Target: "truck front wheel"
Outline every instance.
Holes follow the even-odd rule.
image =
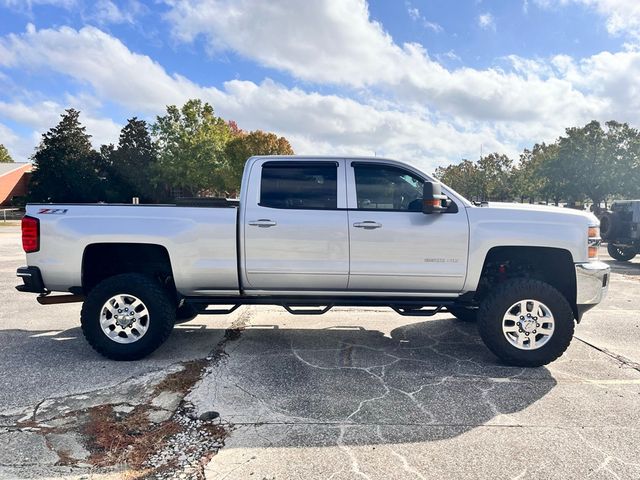
[[[87,296],[81,311],[81,323],[83,334],[91,346],[99,353],[108,358],[115,360],[135,360],[145,357],[158,348],[168,337],[172,330],[176,317],[176,309],[163,287],[152,278],[139,274],[121,274],[103,280]]]
[[[501,284],[488,294],[478,310],[478,324],[479,332],[486,346],[497,356],[510,365],[529,367],[538,367],[549,363],[561,356],[568,347],[574,332],[574,320],[572,310],[567,300],[557,289],[542,281],[525,279],[514,279]]]

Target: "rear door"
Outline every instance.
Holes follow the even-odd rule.
[[[468,222],[465,209],[461,204],[458,213],[422,214],[422,194],[424,179],[417,172],[391,164],[353,161],[347,166],[350,240],[350,270],[349,289],[355,291],[456,292],[461,290],[465,281],[468,244]]]
[[[264,159],[253,163],[250,175],[251,180],[245,198],[247,203],[242,221],[244,233],[244,267],[246,288],[261,290],[321,290],[346,289],[348,280],[349,251],[344,160],[282,160]]]

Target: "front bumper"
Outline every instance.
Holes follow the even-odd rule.
[[[592,262],[580,263],[575,265],[576,271],[576,301],[579,317],[581,317],[583,313],[601,302],[607,292],[610,279],[610,268],[607,264],[597,261]]]
[[[22,279],[23,283],[24,284],[16,286],[16,289],[21,292],[41,293],[45,293],[46,291],[39,268],[35,267],[21,267],[17,269],[16,275]]]

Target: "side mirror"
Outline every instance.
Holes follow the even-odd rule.
[[[442,194],[440,182],[425,182],[423,188],[423,214],[441,213],[447,210],[450,202],[447,196]]]

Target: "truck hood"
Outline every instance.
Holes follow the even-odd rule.
[[[482,206],[470,207],[485,210],[499,211],[505,214],[511,213],[516,214],[522,219],[521,215],[529,215],[532,217],[538,217],[539,215],[552,216],[557,220],[565,219],[568,221],[574,220],[580,222],[588,221],[590,225],[599,225],[598,219],[590,212],[561,207],[545,205],[494,202],[490,202]]]

